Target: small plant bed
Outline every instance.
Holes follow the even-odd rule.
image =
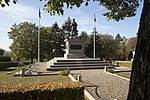
[[[125,78],[126,78],[130,79],[131,73],[132,72],[116,72],[113,70],[111,69],[113,68],[107,68],[107,72],[109,72],[115,74],[116,74]]]

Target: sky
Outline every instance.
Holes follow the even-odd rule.
[[[65,11],[63,16],[57,16],[59,15],[51,16],[50,15],[50,14],[43,10],[44,0],[41,2],[38,0],[18,0],[18,3],[16,4],[10,3],[10,6],[5,6],[4,8],[0,7],[0,48],[1,48],[7,51],[10,51],[9,47],[13,41],[10,39],[7,33],[7,32],[11,31],[10,29],[12,25],[16,23],[18,24],[22,22],[27,22],[36,23],[36,25],[38,25],[39,15],[38,16],[39,6],[41,9],[41,25],[44,26],[50,26],[56,22],[57,22],[60,27],[67,19],[69,16],[71,19],[75,18],[77,23],[78,23],[78,27],[79,33],[82,31],[84,31],[88,33],[89,35],[93,31],[94,23],[94,12],[96,16],[96,23],[95,25],[98,32],[98,33],[105,34],[109,34],[115,37],[118,33],[122,36],[124,36],[127,38],[135,37],[138,30],[141,12],[142,10],[142,3],[140,3],[140,5],[138,9],[137,10],[137,14],[136,16],[131,18],[127,18],[124,20],[117,22],[113,20],[109,20],[109,22],[106,17],[102,16],[102,14],[106,12],[106,9],[97,3],[90,2],[88,6],[84,6],[84,4],[79,8],[74,7],[73,9],[68,9],[64,8]]]

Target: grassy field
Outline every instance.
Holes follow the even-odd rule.
[[[5,68],[0,67],[0,85],[6,85],[19,84],[19,83],[23,84],[34,83],[49,82],[64,82],[69,81],[67,82],[71,81],[69,77],[67,76],[54,75],[44,76],[34,76],[18,77],[14,77],[14,73],[17,71],[17,67],[13,67]],[[8,72],[12,72],[12,74],[8,74]]]
[[[132,63],[130,62],[119,62],[119,66],[130,67],[132,67]],[[113,65],[117,66],[117,62],[112,62]]]
[[[116,73],[117,75],[130,79],[131,73],[132,72],[120,72]]]

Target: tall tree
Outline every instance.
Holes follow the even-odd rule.
[[[149,100],[150,98],[150,65],[150,56],[149,58],[150,52],[150,24],[149,26],[150,20],[150,4],[150,0],[144,0],[144,5],[141,16],[139,30],[138,29],[137,43],[135,53],[132,69],[130,81],[130,85],[129,89],[128,100]]]
[[[121,45],[122,56],[122,60],[126,60],[127,56],[127,49],[126,42],[127,44],[127,39],[124,35],[122,38]]]
[[[97,37],[98,35],[97,39],[98,37],[97,41],[98,45],[99,46],[97,50],[98,50],[97,53],[97,57],[99,57],[104,60],[110,60],[114,59],[117,53],[118,47],[117,43],[113,37],[114,36],[112,36],[108,34],[98,34]]]
[[[53,49],[54,45],[53,47],[54,41],[54,36],[55,38],[53,31],[52,33],[52,28],[50,27],[42,27],[44,28],[43,31],[45,31],[40,33],[42,33],[41,36],[41,54],[43,55],[40,55],[44,57],[42,57],[44,61],[44,59],[52,59],[54,56],[53,50],[54,48]]]
[[[119,33],[118,33],[115,38],[115,39],[119,44],[122,40],[123,42],[123,40]]]
[[[87,36],[89,37],[85,39],[84,46],[84,51],[87,57],[88,57],[92,58],[93,56],[93,35],[89,36]]]
[[[131,37],[133,38],[129,38],[126,45],[127,47],[128,52],[130,52],[130,51],[135,49],[136,47],[137,41],[137,37]]]
[[[13,43],[11,44],[10,48],[13,53],[12,55],[16,58],[14,59],[20,58],[24,58],[22,57],[29,58],[30,58],[33,63],[33,59],[36,58],[37,58],[37,26],[36,28],[35,24],[26,22],[24,22],[17,25],[17,24],[12,25],[11,30],[12,31],[8,32],[9,38],[12,39],[13,39]]]
[[[83,31],[82,31],[80,35],[79,34],[80,37],[85,39],[86,38],[88,37],[87,32]]]
[[[117,56],[116,55],[116,60],[126,60],[127,54],[127,47],[126,46],[127,38],[123,36],[122,38],[119,33],[118,33],[115,38],[116,41],[118,45]]]
[[[53,58],[53,54],[54,55],[52,51],[53,50],[52,46],[53,48],[53,36],[54,38],[53,34],[54,35],[52,31],[52,28],[50,27],[41,27],[40,32],[41,33],[40,38],[40,45],[41,43],[40,47],[40,51],[41,61],[46,60]]]
[[[4,55],[5,50],[4,49],[0,49],[0,55]]]

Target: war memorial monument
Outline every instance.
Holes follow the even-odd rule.
[[[74,18],[71,25],[72,27],[72,31],[69,37],[64,40],[65,44],[65,52],[64,57],[53,57],[55,58],[47,62],[47,70],[66,70],[69,66],[69,69],[84,69],[88,68],[86,69],[100,68],[104,68],[104,66],[109,66],[110,64],[110,63],[105,61],[101,61],[98,59],[90,58],[86,57],[86,55],[84,53],[84,48],[83,41],[84,41],[82,37],[78,37],[77,22],[76,24],[75,20]]]

